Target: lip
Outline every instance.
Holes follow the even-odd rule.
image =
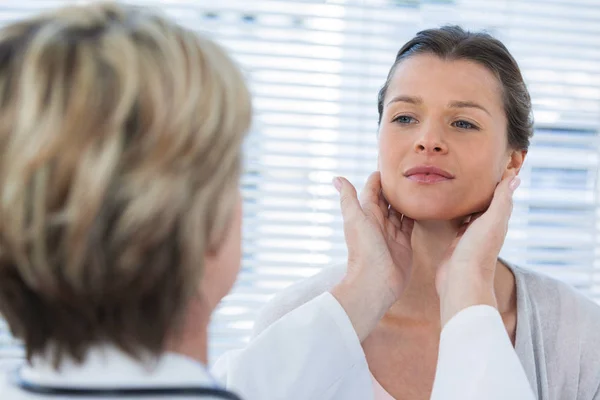
[[[404,176],[411,180],[421,183],[435,183],[447,181],[454,179],[454,175],[447,171],[437,167],[429,165],[423,165],[421,166],[414,167],[405,171]]]

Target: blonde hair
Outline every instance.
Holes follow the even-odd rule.
[[[56,367],[65,354],[81,362],[90,346],[109,342],[137,357],[160,354],[169,331],[180,324],[186,303],[196,293],[202,272],[204,253],[217,247],[232,213],[239,182],[242,142],[251,120],[251,100],[240,71],[218,45],[147,10],[110,3],[67,8],[7,26],[0,31],[0,308],[14,335],[24,340],[28,358],[52,349]]]

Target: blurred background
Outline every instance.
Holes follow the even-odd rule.
[[[446,24],[458,24],[473,30],[486,30],[504,42],[520,64],[533,98],[536,126],[534,139],[524,168],[503,256],[513,263],[560,278],[600,302],[600,209],[598,181],[600,114],[600,0],[187,0],[139,0],[126,2],[159,8],[185,26],[206,34],[226,47],[244,69],[253,91],[256,115],[253,128],[246,144],[246,164],[242,182],[245,201],[244,252],[241,273],[233,293],[224,300],[212,325],[210,357],[213,362],[222,352],[246,344],[258,311],[276,292],[327,267],[345,262],[345,251],[337,195],[330,182],[335,175],[344,175],[359,187],[376,167],[377,118],[376,97],[399,48],[419,30]],[[82,4],[90,1],[44,0],[0,0],[0,25],[64,4]],[[0,363],[20,358],[23,351],[0,320]]]

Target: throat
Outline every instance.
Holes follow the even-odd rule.
[[[411,278],[402,296],[388,311],[387,316],[397,321],[421,321],[421,323],[432,323],[440,321],[440,304],[435,284],[438,267],[442,262],[450,245],[456,236],[457,231],[462,221],[420,221],[415,223],[412,237],[413,259],[413,266]],[[501,314],[516,313],[516,285],[513,273],[505,264],[498,260],[496,270],[494,285],[499,310]]]

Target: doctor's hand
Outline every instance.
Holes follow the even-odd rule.
[[[513,194],[521,182],[514,174],[502,180],[496,188],[491,204],[485,212],[474,215],[459,230],[456,238],[449,247],[444,261],[438,270],[436,278],[436,286],[441,304],[441,321],[443,326],[455,315],[462,310],[470,306],[482,304],[489,305],[497,308],[494,287],[494,280],[498,257],[506,236],[513,205]]]
[[[347,273],[343,281],[335,287],[331,291],[347,313],[361,341],[365,339],[394,302],[398,299],[408,283],[412,267],[411,237],[414,221],[408,218],[401,219],[399,215],[391,209],[382,194],[380,172],[375,172],[369,177],[359,200],[354,186],[344,178],[335,178],[334,185],[340,194],[340,202],[344,225],[344,233],[348,251]]]

